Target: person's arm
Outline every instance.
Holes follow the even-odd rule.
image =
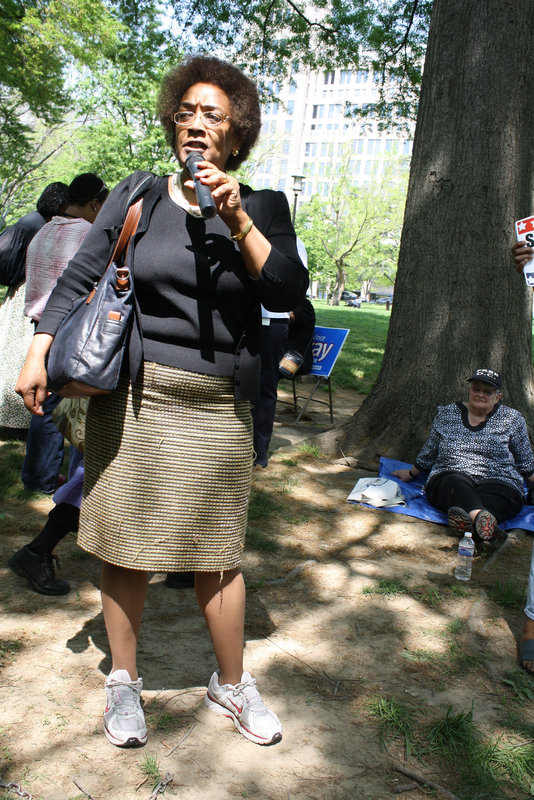
[[[209,161],[197,163],[197,174],[202,183],[209,186],[220,217],[229,229],[229,234],[239,248],[247,271],[254,282],[254,287],[260,301],[269,311],[290,311],[301,301],[308,285],[308,274],[298,255],[296,239],[287,199],[283,193],[266,190],[255,192],[240,184],[235,177],[228,175]],[[193,189],[193,180],[186,180],[184,186]]]
[[[404,482],[410,482],[418,477],[421,472],[414,464],[408,469],[404,469],[394,470],[392,473],[394,476],[400,478]]]
[[[54,337],[48,334],[35,334],[27,354],[24,365],[15,386],[15,390],[22,398],[26,407],[31,412],[38,415],[43,415],[42,404],[48,395],[47,388],[47,375],[45,365],[46,356],[49,350]]]
[[[514,460],[517,469],[526,481],[529,488],[534,488],[534,457],[529,439],[525,420],[518,411],[512,429],[509,439],[508,446]]]
[[[525,266],[534,256],[534,249],[524,242],[517,242],[511,247],[514,260],[514,265],[517,272],[521,274]]]

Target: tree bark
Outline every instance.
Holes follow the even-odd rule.
[[[514,241],[514,221],[532,213],[534,44],[534,0],[434,0],[416,128],[391,320],[381,371],[370,395],[348,425],[324,438],[321,445],[332,454],[342,452],[368,464],[377,462],[380,454],[412,461],[425,439],[438,406],[466,398],[467,380],[476,368],[489,367],[504,372],[504,402],[520,410],[532,427],[531,303],[533,294],[512,268],[510,248]]]

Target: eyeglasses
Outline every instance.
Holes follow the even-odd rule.
[[[192,111],[177,111],[171,116],[176,125],[181,126],[187,126],[193,122],[198,116],[206,127],[213,128],[222,124],[225,120],[230,119],[230,115],[225,115],[219,112],[213,111],[201,111],[196,113]]]

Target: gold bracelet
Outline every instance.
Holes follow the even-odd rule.
[[[230,239],[234,241],[240,241],[245,238],[245,237],[250,231],[254,224],[252,219],[250,217],[248,222],[242,231],[234,235],[230,235]]]

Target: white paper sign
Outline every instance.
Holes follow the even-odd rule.
[[[516,234],[518,242],[523,242],[529,247],[534,248],[534,217],[533,216],[516,221],[515,224]],[[534,288],[534,249],[533,250],[533,257],[528,261],[523,270],[527,286]]]

